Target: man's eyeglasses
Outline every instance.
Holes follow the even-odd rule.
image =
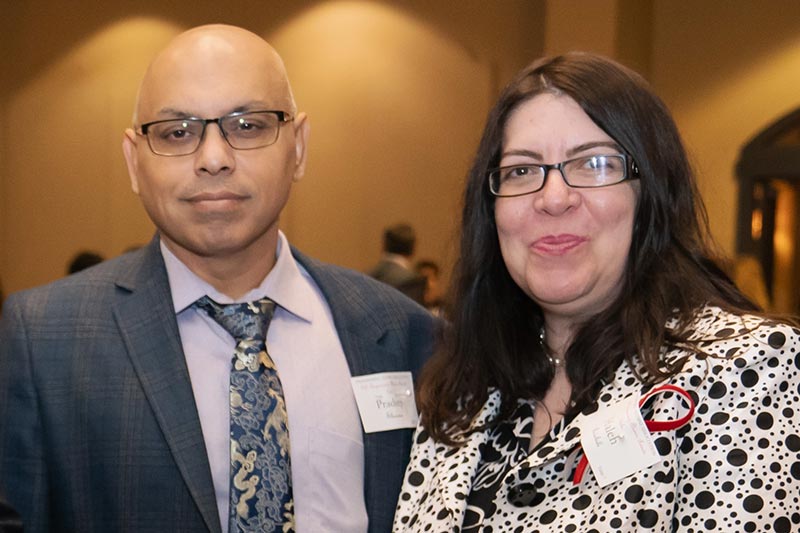
[[[156,154],[164,156],[179,156],[192,154],[199,148],[209,123],[216,123],[220,129],[223,137],[233,149],[248,150],[269,146],[277,141],[281,124],[293,120],[285,111],[259,111],[237,112],[213,119],[191,118],[169,119],[150,122],[140,125],[141,135],[145,136],[151,150]]]
[[[566,184],[574,188],[596,188],[614,185],[626,180],[639,178],[639,170],[633,159],[624,153],[613,155],[590,155],[568,160],[555,164],[530,164],[506,166],[491,170],[488,174],[490,192],[497,197],[514,197],[533,193],[542,189],[551,170],[559,170]]]

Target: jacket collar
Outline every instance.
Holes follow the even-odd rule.
[[[521,479],[523,470],[540,468],[574,454],[574,460],[580,457],[580,425],[585,418],[594,412],[629,397],[642,394],[652,387],[641,384],[627,364],[623,363],[618,369],[613,379],[600,391],[596,408],[578,414],[554,436],[541,444],[530,454],[507,472],[506,477]],[[444,451],[438,445],[436,453],[442,458],[435,464],[434,478],[438,480],[438,489],[441,500],[449,511],[453,521],[452,526],[459,526],[463,523],[467,502],[480,460],[481,446],[488,441],[488,431],[475,431],[468,436],[463,446]],[[496,390],[491,392],[487,401],[473,423],[473,428],[490,420],[496,416],[500,408],[500,393]],[[566,468],[563,475],[570,476],[572,468]]]

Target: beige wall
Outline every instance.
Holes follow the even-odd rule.
[[[111,24],[89,35],[13,91],[6,99],[2,127],[7,144],[3,196],[5,207],[2,228],[4,236],[2,277],[9,291],[57,278],[64,273],[69,259],[78,249],[91,248],[110,258],[132,245],[148,241],[154,230],[129,187],[120,147],[122,130],[129,122],[138,79],[154,51],[176,32],[176,26],[140,19]],[[137,42],[144,31],[148,36],[146,47]]]
[[[473,54],[468,47],[402,11],[380,4],[323,4],[298,16],[267,37],[283,54],[301,106],[309,113],[312,133],[308,176],[295,187],[282,224],[292,242],[327,260],[365,270],[378,259],[382,227],[396,221],[408,221],[419,230],[418,257],[433,257],[441,262],[447,255],[454,228],[453,215],[458,209],[458,192],[493,93],[491,59]]]
[[[715,236],[727,251],[733,252],[736,190],[733,168],[739,149],[757,131],[800,104],[800,2],[772,0],[768,8],[757,2],[646,0],[531,0],[432,2],[426,0],[257,2],[245,0],[194,2],[190,14],[164,1],[94,3],[30,0],[5,3],[0,31],[0,179],[0,275],[8,292],[59,278],[71,254],[84,246],[111,256],[149,239],[153,229],[130,190],[119,147],[122,129],[128,125],[138,80],[151,55],[176,32],[199,23],[222,21],[242,25],[272,40],[285,56],[300,107],[309,113],[312,125],[311,158],[307,176],[295,189],[283,222],[293,242],[312,255],[362,270],[376,259],[381,226],[405,218],[420,232],[420,253],[448,264],[462,176],[470,161],[482,122],[496,91],[519,68],[538,55],[580,48],[609,54],[644,73],[671,108],[697,165]]]
[[[767,2],[708,0],[699,2],[654,0],[652,80],[657,90],[672,110],[698,172],[701,191],[706,200],[713,232],[721,245],[730,253],[734,252],[737,190],[734,168],[740,150],[754,135],[779,118],[800,106],[800,3],[795,0],[771,0]]]
[[[648,78],[650,74],[652,50],[652,18],[653,4],[651,0],[547,0],[546,7],[544,54],[554,55],[574,50],[588,51],[609,56],[623,63]]]
[[[292,242],[313,256],[362,270],[378,259],[381,227],[405,219],[419,229],[419,254],[449,265],[461,180],[478,139],[482,122],[498,86],[542,49],[543,2],[524,0],[508,1],[495,5],[476,0],[461,1],[455,10],[450,4],[408,0],[397,2],[351,1],[268,3],[241,0],[222,3],[215,0],[193,2],[191,14],[163,1],[98,3],[49,0],[31,0],[5,5],[0,30],[3,76],[0,82],[0,274],[8,293],[61,277],[71,256],[81,248],[92,248],[109,257],[149,240],[154,230],[130,189],[120,149],[121,132],[129,123],[137,85],[150,57],[174,34],[196,24],[219,21],[242,25],[272,41],[285,57],[300,108],[309,114],[312,126],[309,169],[304,180],[296,186],[282,222]]]

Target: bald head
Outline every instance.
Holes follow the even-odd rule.
[[[292,115],[296,115],[296,106],[283,62],[277,52],[258,35],[238,27],[225,25],[207,25],[191,29],[177,36],[156,57],[149,66],[141,83],[134,112],[134,124],[167,118],[177,114],[196,114],[203,103],[210,104],[215,98],[223,96],[222,91],[241,85],[240,95],[229,102],[235,109],[222,110],[220,114],[253,106],[285,111]]]
[[[140,198],[146,211],[158,229],[161,240],[190,270],[234,299],[259,285],[274,264],[280,216],[292,187],[304,174],[309,126],[305,113],[296,111],[283,62],[273,48],[257,35],[236,27],[215,25],[199,27],[180,34],[153,60],[141,84],[133,127],[125,130],[122,146],[133,190]],[[153,148],[154,141],[160,147],[183,148],[169,153]],[[143,129],[141,124],[158,123]]]

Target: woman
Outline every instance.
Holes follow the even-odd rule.
[[[800,407],[797,354],[800,346],[796,329],[760,314],[713,262],[707,238],[707,222],[678,132],[666,108],[638,75],[607,59],[575,53],[539,61],[525,69],[505,90],[490,115],[465,191],[461,245],[448,314],[452,321],[441,348],[424,373],[420,385],[421,420],[395,518],[394,531],[529,532],[707,531],[789,531],[800,519],[800,425],[793,412]]]

